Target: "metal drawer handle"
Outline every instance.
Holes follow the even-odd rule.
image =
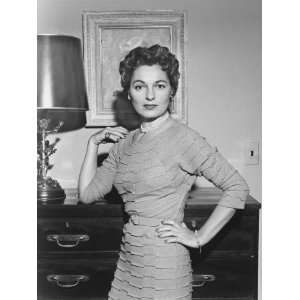
[[[89,280],[89,276],[85,275],[73,275],[75,274],[68,275],[70,274],[65,275],[53,274],[49,274],[51,275],[47,275],[47,280],[50,282],[54,282],[58,285],[57,286],[64,288],[69,288],[77,286],[80,282],[84,282]]]
[[[198,274],[193,276],[194,278],[192,285],[194,287],[201,287],[203,286],[208,282],[216,281],[214,280],[216,279],[215,275],[209,274]]]
[[[58,246],[65,248],[70,248],[78,246],[79,243],[82,242],[87,241],[90,239],[89,235],[85,234],[50,234],[48,235],[47,236],[47,240],[51,242],[56,242]]]

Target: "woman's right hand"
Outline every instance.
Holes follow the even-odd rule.
[[[107,127],[100,131],[92,135],[89,139],[89,144],[94,145],[92,146],[97,146],[102,143],[109,142],[109,141],[115,143],[119,141],[120,139],[125,138],[128,133],[128,131],[126,128],[119,126],[117,127]]]

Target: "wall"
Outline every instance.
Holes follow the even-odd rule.
[[[189,115],[189,126],[195,129],[208,139],[210,143],[215,145],[244,176],[250,185],[251,193],[256,199],[261,200],[261,165],[246,166],[244,162],[243,147],[248,140],[261,141],[261,5],[260,0],[206,0],[199,1],[187,0],[155,0],[149,1],[133,0],[129,1],[97,0],[38,0],[38,34],[49,33],[73,35],[82,38],[82,11],[87,10],[103,11],[118,10],[171,9],[186,10],[188,15],[187,26],[188,41],[186,47],[188,87]],[[96,129],[84,129],[58,135],[61,139],[58,145],[58,150],[51,160],[55,163],[50,175],[59,180],[64,187],[75,187],[85,150],[86,140]],[[199,185],[208,185],[207,181],[199,180]]]

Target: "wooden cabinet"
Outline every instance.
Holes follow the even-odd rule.
[[[38,300],[66,299],[99,300],[106,299],[115,268],[119,250],[123,224],[127,221],[120,203],[112,199],[105,202],[101,202],[90,205],[79,204],[49,205],[38,205]],[[194,278],[193,289],[193,299],[210,300],[252,300],[257,299],[258,251],[259,210],[260,204],[249,196],[245,210],[238,211],[232,219],[216,237],[207,245],[203,249],[200,256],[198,249],[192,249],[191,254]],[[206,220],[220,198],[220,192],[215,189],[199,189],[191,191],[185,210],[185,221],[190,228],[199,228]]]

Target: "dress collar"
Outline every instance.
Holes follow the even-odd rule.
[[[154,130],[158,128],[169,119],[169,112],[166,113],[155,120],[149,124],[145,127],[141,123],[140,130],[142,133],[146,133]]]

